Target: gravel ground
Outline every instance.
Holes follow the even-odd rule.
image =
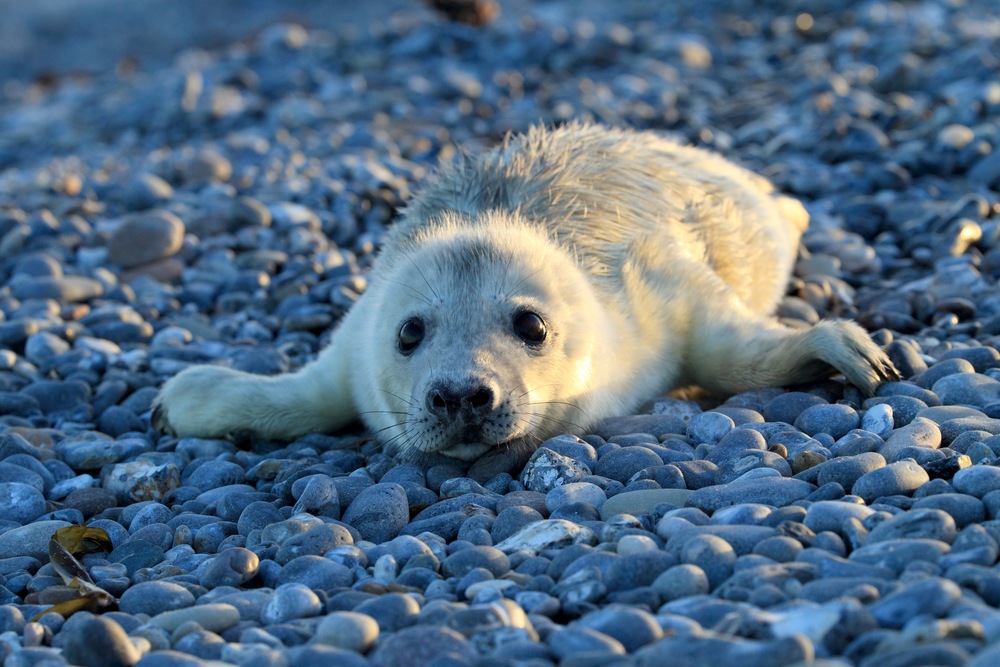
[[[438,21],[422,9],[374,22],[309,30],[281,23],[217,49],[187,50],[174,59],[36,83],[8,80],[0,91],[0,649],[6,665],[349,665],[519,666],[660,665],[993,665],[1000,661],[1000,289],[1000,82],[1000,24],[992,0],[894,3],[772,0],[753,10],[737,0],[605,3],[599,14],[556,0],[522,8],[482,31]],[[668,131],[736,159],[803,200],[814,218],[779,317],[802,326],[827,316],[855,318],[886,348],[904,378],[867,399],[839,381],[741,394],[713,407],[669,398],[652,401],[646,414],[610,419],[581,439],[564,435],[545,442],[522,474],[472,481],[453,466],[394,465],[359,433],[309,436],[293,443],[167,438],[149,427],[149,404],[164,380],[193,363],[215,362],[266,374],[296,368],[317,354],[330,329],[364,289],[367,268],[397,208],[438,160],[491,144],[509,131],[573,119]],[[106,531],[111,544],[50,563],[54,530],[80,523]],[[83,596],[81,612],[35,616],[55,602]],[[109,13],[105,30],[126,32],[129,21]],[[164,18],[164,34],[185,29]]]

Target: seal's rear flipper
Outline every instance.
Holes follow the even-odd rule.
[[[886,354],[870,339],[866,331],[851,321],[823,321],[810,328],[800,330],[787,328],[769,320],[748,320],[722,324],[717,322],[705,337],[695,336],[696,358],[703,362],[691,370],[695,380],[710,389],[736,393],[759,388],[799,384],[823,378],[831,374],[831,370],[839,371],[866,395],[872,395],[880,384],[898,379],[898,373]]]

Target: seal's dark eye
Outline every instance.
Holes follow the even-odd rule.
[[[547,332],[545,323],[539,315],[530,311],[523,311],[515,314],[513,321],[513,332],[525,343],[532,346],[537,346],[544,342]]]
[[[398,336],[398,348],[401,353],[405,355],[409,355],[416,349],[423,339],[425,334],[424,324],[421,320],[415,318],[405,321],[400,329]]]

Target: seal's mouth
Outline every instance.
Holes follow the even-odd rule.
[[[466,443],[455,444],[445,448],[440,449],[437,453],[452,458],[468,461],[475,460],[485,453],[496,447],[503,447],[504,443],[494,444],[479,442],[464,442]]]

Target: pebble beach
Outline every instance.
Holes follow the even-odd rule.
[[[225,40],[143,60],[141,51],[87,71],[87,47],[97,63],[102,43],[74,44],[80,66],[23,77],[7,62],[0,80],[0,661],[7,667],[321,667],[649,667],[660,666],[990,667],[1000,663],[1000,18],[994,0],[839,0],[511,1],[496,20],[479,28],[448,21],[419,3],[394,2],[343,21],[278,21]],[[151,427],[151,403],[165,380],[193,364],[214,363],[265,375],[295,370],[314,358],[364,288],[383,235],[435,164],[492,146],[510,132],[579,120],[661,132],[717,152],[763,175],[807,207],[812,220],[777,318],[798,328],[832,317],[857,320],[889,354],[901,375],[868,398],[840,378],[701,402],[654,396],[641,413],[604,420],[583,436],[562,435],[543,442],[521,471],[505,472],[439,460],[428,466],[393,461],[361,428],[286,441],[174,438]],[[54,558],[53,535],[76,525],[95,529],[84,547]],[[129,22],[110,12],[105,29],[129,31]],[[185,25],[163,18],[165,39]]]

